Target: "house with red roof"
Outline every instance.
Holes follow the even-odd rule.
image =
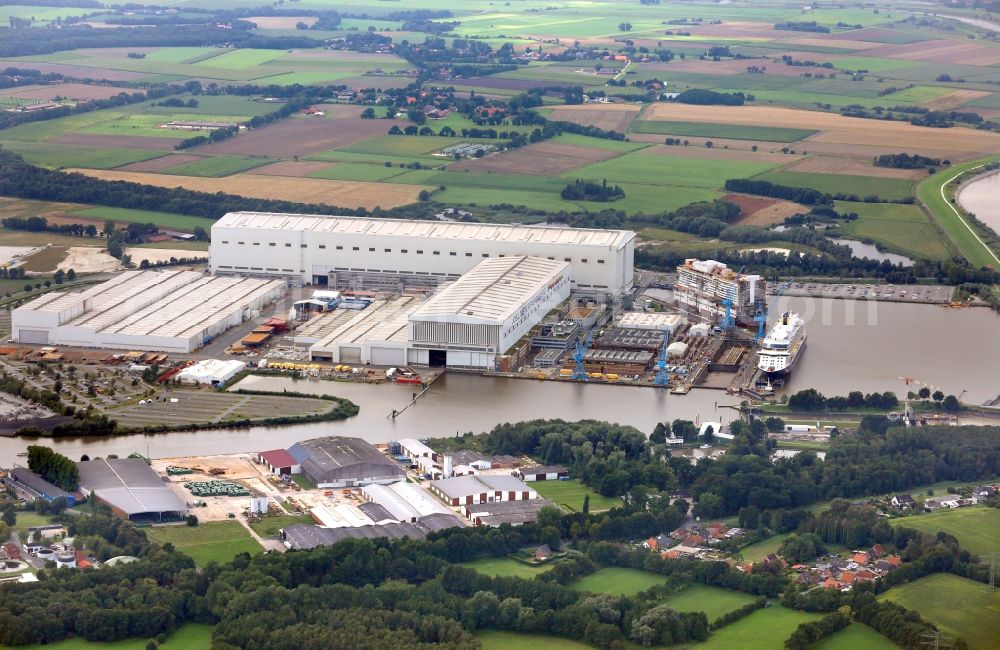
[[[289,475],[301,473],[301,465],[287,450],[281,449],[263,451],[258,453],[258,461],[266,467],[272,473],[278,475]]]

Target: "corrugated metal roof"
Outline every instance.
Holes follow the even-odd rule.
[[[485,259],[453,283],[447,285],[414,311],[410,316],[411,320],[433,320],[439,317],[459,315],[493,321],[503,321],[513,314],[530,298],[548,285],[555,283],[561,275],[569,274],[570,265],[565,262],[533,257],[514,256]]]
[[[632,231],[501,224],[464,223],[321,215],[245,212],[231,212],[216,221],[212,228],[245,228],[265,230],[324,232],[378,236],[386,235],[463,240],[486,240],[570,244],[585,246],[616,247],[624,245],[635,237]]]
[[[185,504],[165,485],[157,474],[142,459],[100,459],[78,463],[81,488],[94,493],[100,498],[130,515],[145,513],[182,512],[186,510]]]

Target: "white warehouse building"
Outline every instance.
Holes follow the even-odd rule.
[[[498,355],[504,354],[550,311],[570,296],[571,268],[570,263],[533,257],[507,257],[485,259],[473,269],[431,297],[408,316],[409,363],[437,367],[452,367],[482,369],[494,369]]]
[[[52,292],[12,311],[12,339],[20,343],[187,353],[192,352],[226,330],[256,316],[261,308],[279,299],[286,291],[286,281],[231,277],[208,277],[195,271],[129,271],[81,292]]]
[[[458,278],[485,258],[533,256],[571,264],[573,292],[616,295],[633,286],[634,231],[471,223],[272,213],[236,212],[227,214],[212,224],[210,262],[212,274],[234,274],[292,279],[303,283],[347,289],[375,289],[398,290],[409,287],[427,287]]]

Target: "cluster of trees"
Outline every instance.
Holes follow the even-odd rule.
[[[157,106],[181,108],[197,108],[199,104],[198,100],[192,98],[185,101],[177,97],[171,97],[158,103]]]
[[[909,169],[917,169],[938,167],[942,164],[942,160],[938,158],[932,158],[916,154],[898,153],[900,154],[884,154],[875,157],[873,162],[874,166],[883,167]],[[943,164],[950,164],[947,160]]]
[[[777,30],[798,31],[820,33],[830,33],[830,28],[819,24],[815,21],[787,21],[774,24],[774,28]]]
[[[849,626],[852,620],[848,612],[839,611],[831,613],[819,620],[800,624],[793,633],[790,638],[785,641],[785,650],[807,650],[823,639]]]
[[[722,93],[706,89],[688,89],[678,94],[673,100],[680,103],[699,105],[721,105],[740,106],[752,99],[741,92],[731,93]]]
[[[50,232],[69,235],[93,237],[97,235],[97,228],[92,224],[49,224],[45,217],[32,216],[27,218],[15,217],[3,218],[0,222],[5,228],[33,232]]]
[[[608,202],[617,200],[625,197],[624,190],[618,185],[609,186],[606,179],[599,183],[578,179],[567,185],[560,193],[561,198],[565,200],[579,200],[601,202]]]
[[[807,562],[826,553],[826,548],[819,536],[811,533],[798,534],[792,532],[782,543],[778,551],[779,555],[787,561],[793,564]]]
[[[807,205],[829,204],[832,200],[829,196],[816,190],[808,188],[793,187],[775,184],[768,181],[745,179],[728,179],[725,183],[725,189],[729,191],[783,199]]]
[[[898,397],[892,392],[863,394],[859,391],[851,391],[846,397],[838,396],[828,398],[815,389],[810,388],[799,391],[788,397],[788,409],[795,411],[815,411],[834,410],[841,411],[849,409],[860,409],[864,408],[888,411],[897,408],[899,404]]]
[[[75,462],[65,456],[54,451],[49,447],[30,444],[27,448],[28,456],[28,468],[41,476],[51,483],[67,491],[75,490],[79,485],[79,471]]]

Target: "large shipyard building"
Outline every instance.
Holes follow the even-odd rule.
[[[80,292],[52,292],[12,311],[12,339],[20,343],[187,353],[199,348],[214,337],[256,315],[261,308],[279,299],[286,291],[285,281],[234,277],[207,277],[199,271],[129,271]]]
[[[726,314],[726,299],[731,301],[730,310],[734,318],[743,321],[752,320],[758,305],[765,301],[766,283],[762,276],[739,273],[728,268],[726,264],[713,260],[686,259],[684,263],[677,267],[678,277],[674,287],[674,297],[677,304],[689,312],[719,319]]]
[[[573,228],[288,214],[237,212],[227,214],[213,224],[210,263],[213,274],[234,274],[292,279],[303,283],[345,289],[378,289],[394,291],[412,287],[432,287],[442,282],[455,280],[486,258],[532,256],[570,264],[573,292],[616,295],[632,287],[635,233],[629,231]]]

